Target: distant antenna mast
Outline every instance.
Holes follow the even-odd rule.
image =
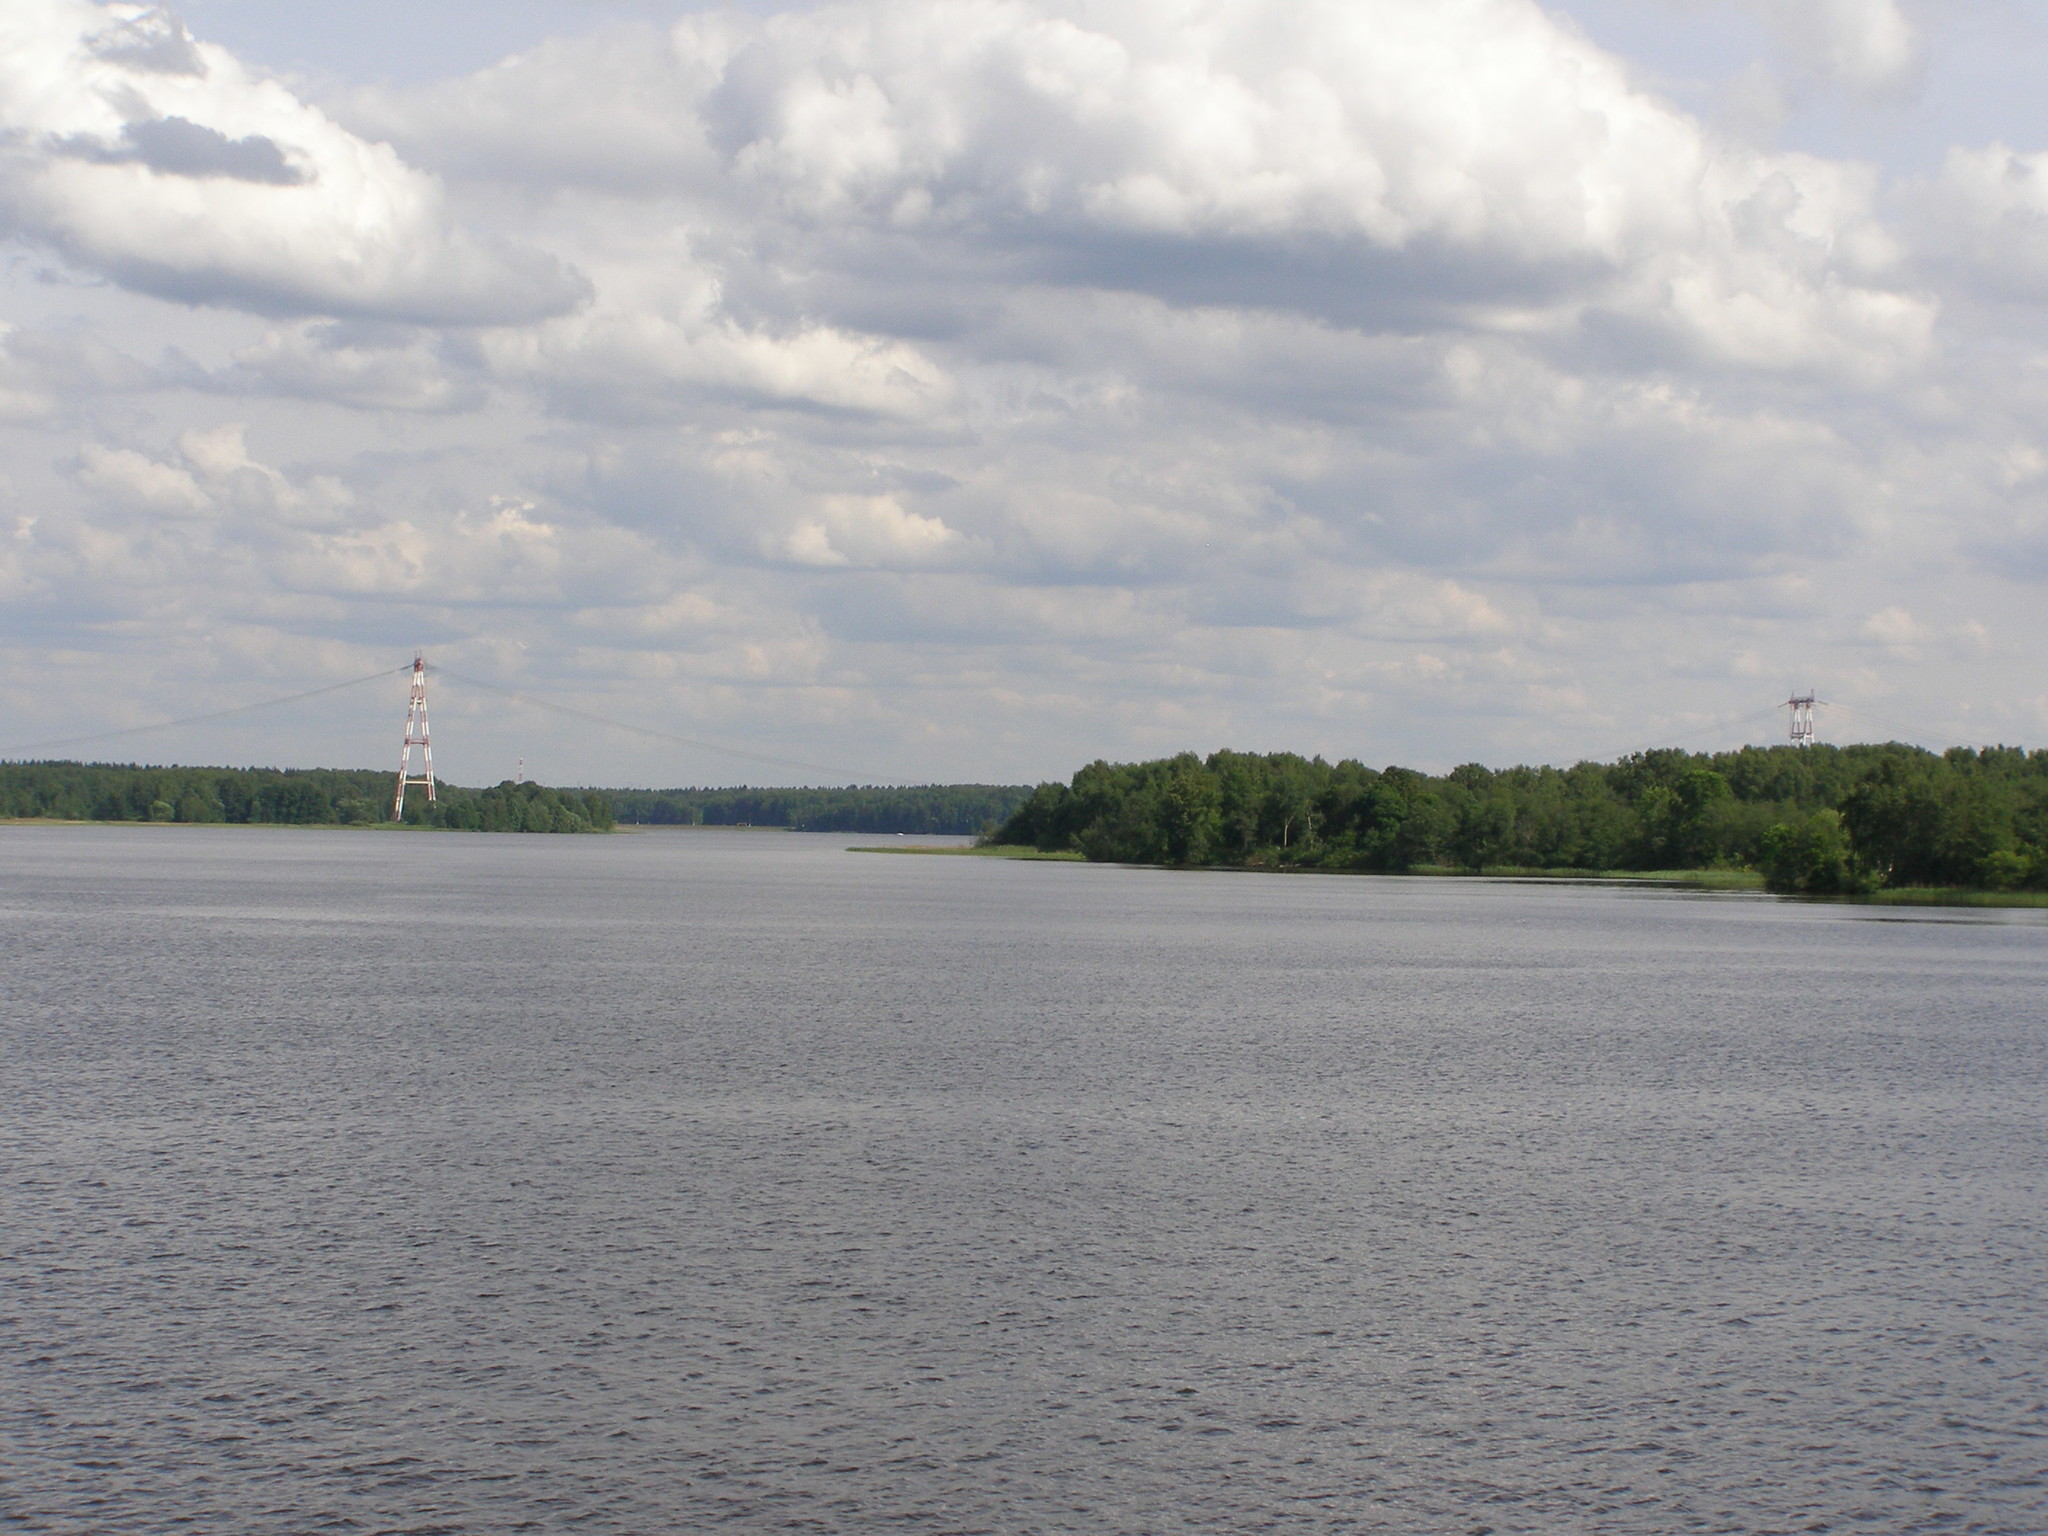
[[[1790,741],[1793,746],[1799,748],[1812,746],[1816,741],[1815,706],[1817,701],[1815,695],[1810,692],[1803,696],[1796,695],[1787,700],[1784,706],[1790,710]]]
[[[435,787],[428,725],[425,664],[423,654],[416,652],[412,675],[410,700],[394,802],[393,821],[402,820],[406,787],[413,784],[424,784],[429,804],[435,802]],[[416,744],[423,749],[424,774],[416,777],[410,773],[411,751]]]

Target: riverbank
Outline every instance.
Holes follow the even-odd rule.
[[[434,833],[525,833],[530,829],[501,826],[476,827],[415,822],[394,822],[389,820],[280,822],[256,821],[181,821],[173,819],[119,818],[78,818],[35,816],[0,816],[0,828],[74,828],[78,827],[139,828],[187,831],[203,829],[244,831],[257,830]],[[600,834],[607,835],[648,830],[642,827],[582,827],[574,829],[578,835]]]
[[[848,852],[906,855],[993,858],[1026,861],[1086,862],[1086,856],[1076,851],[1047,852],[1028,847],[1006,846],[943,846],[921,845],[883,846],[864,845],[848,848]]]
[[[1547,869],[1516,866],[1488,866],[1478,870],[1442,865],[1420,865],[1402,873],[1414,876],[1609,882],[1691,886],[1731,890],[1763,890],[1763,877],[1755,871],[1726,869],[1638,871],[1579,869]],[[861,847],[847,851],[1009,859],[1024,861],[1088,862],[1085,854],[1075,850],[1047,851],[1020,845]],[[1140,865],[1134,867],[1180,867],[1264,873],[1355,875],[1373,871],[1299,865],[1219,864],[1190,866]]]
[[[1404,873],[1417,877],[1627,885],[1763,894],[1765,877],[1756,870],[1727,868],[1658,870],[1543,869],[1520,866],[1488,866],[1478,870],[1442,865],[1420,865]],[[1919,907],[2048,908],[2048,892],[1975,890],[1966,888],[1914,887],[1855,894],[1785,897],[1789,900]],[[856,847],[847,851],[1037,861],[1087,862],[1085,855],[1073,850],[1047,852],[1024,845],[957,846]],[[1318,875],[1354,875],[1372,872],[1297,865],[1206,865],[1189,867],[1216,870]]]

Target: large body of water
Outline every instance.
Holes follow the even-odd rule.
[[[732,831],[533,838],[243,828],[0,828],[0,1528],[66,1533],[925,1532],[1870,1533],[2048,1531],[2048,930],[2037,913],[1929,914],[1555,885],[1202,873],[847,854],[844,839]]]

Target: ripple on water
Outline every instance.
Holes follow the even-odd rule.
[[[983,1532],[2039,1532],[2048,1527],[2048,1345],[2042,1223],[2042,925],[1882,922],[1846,909],[1469,882],[1291,879],[846,855],[834,839],[670,834],[578,840],[0,828],[6,1246],[0,1269],[0,1524],[35,1531],[411,1532],[765,1530]]]

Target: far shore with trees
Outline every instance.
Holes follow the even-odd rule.
[[[395,774],[376,770],[182,767],[38,762],[0,764],[0,818],[316,826],[391,824]],[[530,782],[510,780],[482,790],[438,782],[433,803],[418,785],[406,791],[404,826],[492,832],[573,833],[611,831],[615,819],[610,800],[601,792],[556,789]]]
[[[1008,818],[1030,792],[1028,785],[934,784],[901,786],[679,788],[660,790],[606,790],[621,825],[782,827],[797,831],[972,836]]]
[[[846,786],[842,788],[560,789],[518,780],[476,790],[440,781],[432,804],[418,785],[406,791],[404,826],[456,830],[535,832],[606,832],[617,826],[747,826],[823,832],[973,835],[1005,819],[1031,791],[1024,785]],[[380,770],[183,767],[50,761],[0,764],[0,819],[334,826],[390,826],[395,774]]]
[[[1800,895],[1909,900],[1975,893],[1983,900],[2048,903],[2048,752],[2001,746],[1930,751],[1892,744],[1753,747],[1708,755],[1665,749],[1566,768],[1461,766],[1441,775],[1300,756],[1223,751],[1133,763],[1092,762],[1066,784],[637,790],[555,788],[517,780],[478,790],[441,782],[431,805],[416,786],[405,797],[406,827],[549,833],[609,831],[616,826],[758,826],[825,832],[979,835],[980,850],[1138,864],[1313,871],[1665,876]],[[0,819],[389,827],[394,775],[382,770],[174,767],[34,761],[0,764]]]
[[[1697,878],[1753,872],[1771,892],[1820,896],[1905,896],[1914,891],[2016,893],[2048,891],[2048,752],[2000,746],[1939,753],[1890,742],[1880,745],[1748,748],[1706,755],[1666,749],[1567,768],[1460,766],[1443,775],[1288,755],[1221,752],[1123,764],[1092,762],[1067,784],[1043,783],[983,843],[1125,863],[1330,871],[1594,874],[1667,872]]]

